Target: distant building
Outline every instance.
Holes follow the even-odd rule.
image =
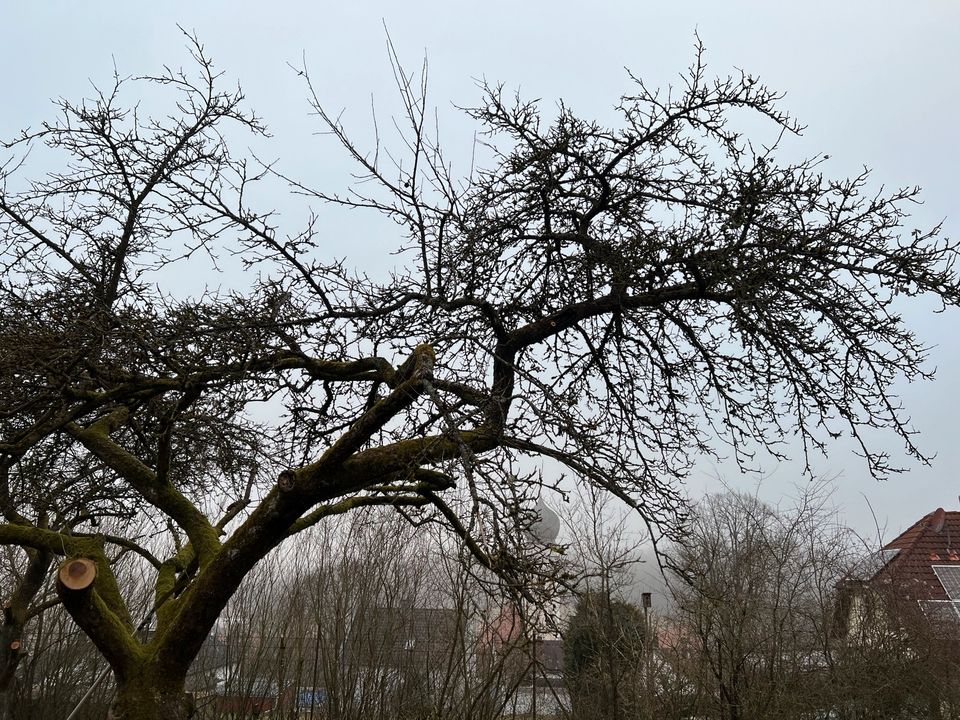
[[[497,683],[491,688],[501,717],[546,718],[562,717],[569,714],[570,708],[569,696],[564,679],[564,644],[560,635],[547,629],[543,612],[534,611],[531,618],[524,617],[513,603],[506,603],[479,628],[476,646],[477,664],[486,672],[498,669],[491,677],[497,677]],[[572,612],[570,608],[555,602],[551,607],[553,617],[564,617]]]
[[[197,662],[205,674],[191,685],[197,690],[202,705],[212,711],[246,717],[268,712],[298,713],[327,712],[330,704],[354,709],[376,705],[393,707],[397,712],[414,715],[429,704],[445,674],[455,667],[464,642],[463,620],[454,609],[374,607],[350,617],[342,645],[337,644],[335,664],[339,675],[335,696],[323,685],[328,671],[320,654],[321,639],[326,647],[331,639],[318,637],[319,628],[308,623],[300,627],[287,627],[283,634],[259,635],[257,626],[240,621],[234,627],[208,639]]]
[[[939,508],[925,516],[878,551],[863,559],[840,585],[841,606],[838,615],[838,629],[845,634],[870,637],[870,624],[884,623],[884,615],[889,616],[891,603],[895,605],[900,613],[908,615],[919,610],[928,621],[943,625],[944,630],[955,631],[960,624],[960,511],[947,511]]]
[[[361,618],[356,618],[351,627],[347,651],[351,659],[361,666],[385,668],[413,669],[427,672],[436,671],[462,650],[464,630],[462,617],[454,610],[438,608],[385,608],[377,609]]]

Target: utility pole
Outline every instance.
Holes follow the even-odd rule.
[[[537,716],[537,675],[539,668],[537,653],[537,636],[538,628],[533,628],[533,637],[532,641],[533,645],[533,660],[532,691],[532,704],[531,708],[533,720],[536,720]]]
[[[646,710],[645,714],[647,718],[652,718],[652,685],[651,679],[652,643],[652,636],[649,619],[649,613],[652,603],[652,595],[649,591],[641,594],[641,601],[644,617],[643,657],[645,693],[644,694]]]
[[[318,678],[320,647],[320,622],[318,617],[316,621],[316,625],[314,643],[314,649],[311,696],[310,715],[310,720],[314,720],[318,693],[317,688]]]
[[[279,645],[278,674],[278,681],[276,707],[275,717],[279,712],[279,718],[284,716],[283,707],[285,672],[285,636],[281,634]]]

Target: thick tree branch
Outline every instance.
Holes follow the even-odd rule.
[[[174,519],[187,535],[197,551],[201,564],[209,560],[220,546],[217,532],[204,515],[169,482],[160,480],[154,471],[111,439],[110,434],[123,425],[127,418],[127,409],[122,407],[85,428],[72,423],[66,427],[67,432],[81,442],[85,447],[105,464],[126,480],[150,503]]]

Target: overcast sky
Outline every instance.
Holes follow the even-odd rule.
[[[960,4],[951,0],[899,2],[676,2],[544,2],[279,2],[65,3],[0,1],[0,63],[4,87],[0,107],[0,132],[4,137],[52,116],[51,97],[81,98],[94,83],[109,84],[115,63],[121,74],[156,73],[162,65],[188,62],[178,24],[196,33],[227,78],[241,83],[250,102],[274,132],[268,151],[290,173],[326,190],[345,187],[348,168],[314,132],[302,81],[288,66],[306,60],[322,99],[361,132],[368,127],[370,100],[390,106],[392,78],[385,47],[385,26],[405,63],[414,68],[428,56],[431,100],[440,108],[441,131],[453,158],[468,159],[473,127],[453,106],[468,106],[480,98],[475,81],[481,77],[545,100],[547,107],[561,98],[583,116],[613,121],[612,105],[629,86],[624,66],[654,85],[670,83],[691,61],[695,32],[706,45],[710,71],[722,76],[740,67],[788,94],[783,105],[808,128],[794,149],[803,154],[829,153],[826,172],[840,177],[871,166],[876,186],[922,185],[924,202],[911,221],[923,228],[945,219],[946,235],[960,233],[955,174],[960,162],[956,131],[960,106]],[[888,538],[938,506],[959,510],[957,406],[960,401],[959,313],[932,316],[929,305],[906,308],[908,321],[933,348],[929,359],[939,372],[936,382],[901,388],[902,401],[910,409],[923,451],[937,456],[931,468],[912,466],[909,473],[880,485],[869,477],[864,464],[842,441],[814,465],[817,473],[837,477],[836,501],[850,524],[868,534],[873,526],[868,500]],[[390,238],[374,237],[383,230],[360,219],[336,217],[326,230],[331,253],[361,264]],[[758,478],[741,478],[723,464],[702,467],[688,487],[692,497],[718,488],[717,473],[732,487],[754,488]],[[801,480],[797,466],[770,463],[759,495],[775,503]],[[282,206],[292,225],[302,221],[296,205]],[[886,437],[895,455],[901,451],[897,439]]]

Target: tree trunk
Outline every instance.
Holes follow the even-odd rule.
[[[21,644],[22,624],[12,621],[0,623],[0,720],[8,720],[12,717],[11,713],[13,697],[16,693],[16,670],[23,656]]]
[[[51,554],[47,552],[29,551],[27,566],[8,599],[3,605],[0,620],[0,720],[8,720],[12,717],[13,701],[17,694],[17,669],[25,655],[23,640],[25,627],[31,617],[40,614],[36,607],[31,607],[42,589],[52,560]]]
[[[108,720],[187,720],[194,716],[195,706],[192,694],[184,692],[184,678],[159,678],[151,672],[118,684],[115,698],[108,714]]]
[[[13,703],[14,697],[17,693],[17,685],[15,678],[0,689],[0,720],[11,720],[13,717]]]

